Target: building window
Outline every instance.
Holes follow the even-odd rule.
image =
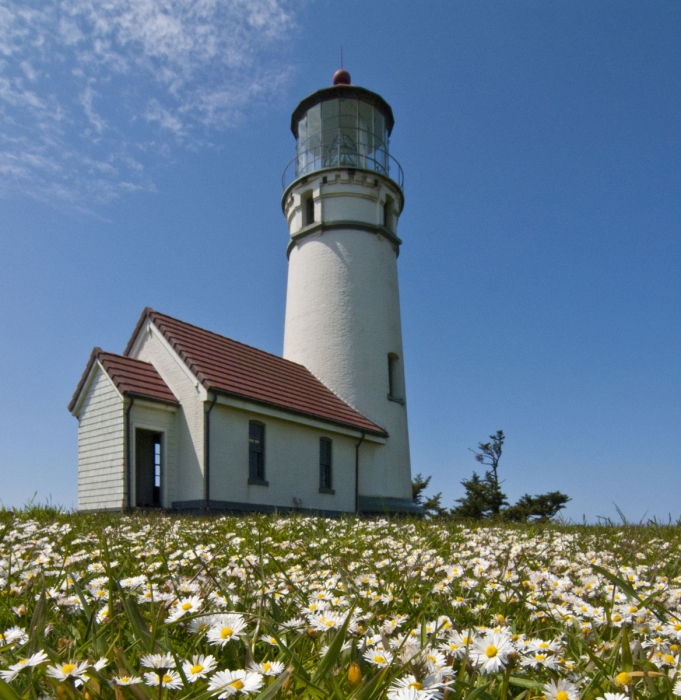
[[[405,403],[402,382],[402,376],[400,368],[400,364],[399,356],[394,353],[388,353],[388,398],[389,400],[404,404]]]
[[[328,438],[320,438],[320,492],[329,493],[334,493],[333,488],[332,461],[332,440]]]
[[[249,421],[249,483],[267,485],[265,478],[265,425],[257,421]]]
[[[314,200],[312,196],[312,191],[304,195],[304,226],[312,225],[315,221],[315,209]]]
[[[383,206],[383,222],[382,220],[383,227],[392,232],[394,228],[393,215],[393,201],[389,196],[385,202]]]

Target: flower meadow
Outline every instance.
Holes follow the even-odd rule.
[[[183,517],[160,515],[82,515],[33,509],[0,513],[0,700],[160,700],[176,698],[327,698],[366,700],[475,699],[615,700],[680,697],[679,653],[681,646],[681,530],[676,527],[472,527],[440,521],[329,519],[299,516]]]

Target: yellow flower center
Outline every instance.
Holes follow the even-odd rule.
[[[196,674],[200,673],[204,668],[202,665],[198,664],[195,665],[190,668],[190,673],[195,675]]]
[[[269,662],[265,662],[262,667],[264,672],[266,673],[270,671],[271,669],[271,665]]]
[[[166,673],[166,674],[163,675],[162,680],[163,683],[167,683],[172,681],[172,676]]]
[[[228,627],[224,627],[221,631],[221,635],[222,639],[226,639],[232,636],[233,632],[232,628]]]
[[[569,700],[569,697],[567,692],[563,691],[559,691],[556,696],[556,700]]]
[[[418,682],[419,681],[414,681],[409,684],[408,688],[413,688],[417,690],[422,690],[422,683]]]
[[[130,678],[131,677],[125,676],[124,676],[120,678],[120,681],[121,683],[125,683],[129,682]]]
[[[62,673],[69,675],[75,668],[75,664],[66,664],[62,666]]]
[[[542,642],[539,644],[539,648],[543,649],[547,649],[549,646],[546,642]]]
[[[374,657],[374,661],[377,663],[386,663],[386,659],[384,656],[380,655],[375,655]]]
[[[666,654],[664,658],[665,662],[669,664],[670,664],[674,663],[675,659],[674,658],[671,654]]]
[[[626,686],[631,684],[632,679],[628,672],[621,672],[615,677],[614,681],[617,686]]]
[[[243,681],[239,679],[235,680],[229,684],[231,686],[237,690],[239,690],[243,689],[244,685]]]
[[[496,646],[492,645],[489,645],[485,651],[486,656],[489,658],[493,658],[497,656],[498,652],[498,650]]]
[[[332,620],[327,620],[325,623],[327,627],[332,627],[334,623],[333,622]]]
[[[186,611],[191,609],[192,608],[192,604],[188,602],[186,602],[181,606],[182,610]]]

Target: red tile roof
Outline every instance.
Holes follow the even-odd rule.
[[[99,348],[94,348],[85,370],[68,408],[71,412],[76,404],[95,361],[99,362],[121,394],[140,397],[171,404],[178,404],[178,401],[170,389],[165,383],[153,365],[139,360],[110,353],[106,353]]]
[[[130,351],[147,317],[156,326],[205,389],[281,409],[285,411],[307,416],[381,436],[388,436],[386,431],[349,406],[323,384],[304,366],[178,320],[147,308],[143,313],[125,351],[126,356]]]

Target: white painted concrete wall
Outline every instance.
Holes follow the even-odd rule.
[[[347,227],[325,229],[324,225],[348,221],[379,226],[383,221],[383,206],[388,198],[393,200],[392,233],[396,234],[400,195],[393,182],[376,174],[357,171],[353,174],[343,169],[336,171],[324,171],[296,184],[285,202],[285,212],[293,242],[290,250],[284,346],[284,357],[304,365],[341,398],[387,431],[390,436],[385,446],[375,448],[373,463],[361,470],[360,491],[362,495],[411,499],[411,475],[406,405],[389,400],[388,353],[394,353],[399,358],[396,384],[401,388],[406,401],[396,250],[389,237]],[[315,201],[315,220],[322,223],[321,231],[301,238],[303,219],[302,202],[310,190]]]
[[[131,442],[131,459],[132,465],[136,465],[136,450],[135,430],[138,428],[162,433],[161,452],[162,459],[161,470],[161,505],[165,508],[170,508],[172,504],[178,468],[177,459],[177,434],[176,423],[177,409],[167,407],[162,404],[154,404],[137,398],[130,412]],[[136,481],[133,466],[132,493],[132,503],[136,504],[136,495],[135,491]]]
[[[124,405],[122,397],[100,365],[96,363],[93,370],[94,374],[81,404],[78,416],[78,510],[122,508],[124,503],[124,465],[125,461],[124,440]]]
[[[196,382],[178,356],[161,336],[148,319],[131,351],[131,356],[152,364],[180,402],[181,406],[176,415],[174,429],[175,434],[174,461],[166,471],[166,496],[167,502],[195,500],[203,498],[203,454],[205,390]]]
[[[270,505],[288,508],[295,507],[294,498],[301,499],[301,508],[307,508],[353,512],[354,508],[354,466],[356,438],[310,427],[256,413],[216,404],[211,414],[211,457],[210,464],[211,500]],[[249,485],[249,420],[257,420],[265,425],[265,476],[269,486]],[[333,481],[334,495],[319,492],[319,440],[322,436],[333,440]]]

